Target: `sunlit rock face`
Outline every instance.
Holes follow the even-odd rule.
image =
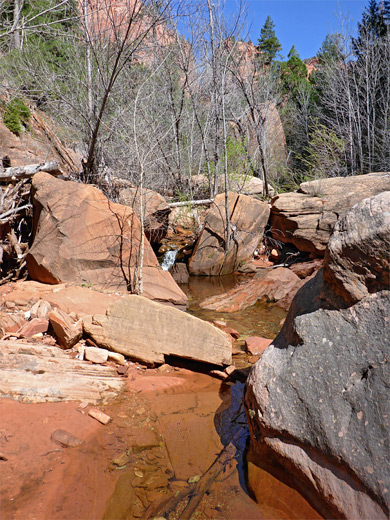
[[[270,221],[273,237],[281,242],[294,244],[299,250],[309,252],[313,256],[324,256],[327,245],[335,224],[339,218],[343,217],[355,204],[368,197],[372,197],[380,193],[390,190],[390,175],[386,173],[373,173],[365,175],[321,179],[301,184],[299,192],[280,194],[272,200],[271,216]]]
[[[340,220],[330,241],[324,270],[328,277],[324,282],[322,270],[299,291],[294,299],[282,331],[253,368],[248,379],[246,405],[251,432],[251,451],[256,462],[277,473],[279,468],[287,469],[293,485],[301,491],[325,518],[388,518],[390,507],[388,484],[390,479],[388,433],[390,429],[388,395],[390,339],[389,322],[390,293],[385,272],[389,264],[375,261],[378,251],[388,250],[390,215],[388,210],[390,199],[388,193],[363,200]],[[365,223],[355,228],[363,214]],[[366,253],[355,255],[358,250]]]
[[[125,292],[131,288],[140,261],[141,227],[136,213],[129,207],[110,202],[101,191],[92,186],[53,178],[50,174],[40,173],[35,175],[33,180],[34,214],[35,224],[33,244],[27,257],[27,265],[30,277],[44,283],[71,282],[109,291],[118,290]],[[151,299],[184,307],[187,303],[187,298],[168,272],[161,269],[149,242],[145,240],[144,245],[142,274],[143,278],[143,295]]]
[[[225,195],[221,194],[215,197],[214,203],[207,214],[203,230],[189,263],[189,273],[196,275],[217,276],[234,272],[240,264],[251,258],[263,235],[269,216],[269,209],[268,204],[247,196],[229,192],[228,197],[228,208],[231,226],[231,233],[229,251],[225,254],[226,228]]]

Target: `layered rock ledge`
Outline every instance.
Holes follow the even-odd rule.
[[[390,482],[389,451],[390,411],[388,399],[390,339],[389,320],[390,296],[388,284],[389,257],[385,253],[390,233],[390,192],[360,202],[336,224],[335,234],[330,239],[324,270],[328,275],[324,282],[322,270],[298,291],[281,332],[252,369],[247,384],[246,405],[251,434],[250,460],[283,478],[290,474],[289,484],[297,488],[325,518],[372,519],[387,519],[390,511]],[[347,253],[339,244],[349,244],[348,251],[365,251],[365,259]],[[351,229],[350,223],[359,221],[363,214],[366,219],[363,225]],[[382,262],[375,261],[380,250]]]

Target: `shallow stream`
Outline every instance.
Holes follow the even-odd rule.
[[[117,403],[110,406],[109,413],[116,418],[118,433],[112,434],[118,441],[111,467],[119,476],[114,493],[109,502],[104,516],[105,520],[141,518],[170,519],[221,519],[226,520],[319,518],[299,494],[260,469],[256,469],[256,481],[263,491],[258,504],[249,497],[245,456],[248,437],[243,401],[245,383],[227,383],[211,377],[199,365],[182,362],[180,366],[165,366],[155,369],[133,368],[129,376],[128,390]],[[200,309],[199,302],[208,296],[226,291],[242,281],[243,277],[206,278],[192,277],[188,285],[183,287],[189,298],[189,312],[208,321],[223,320],[240,333],[233,359],[238,368],[250,367],[247,356],[241,348],[246,336],[256,335],[272,338],[276,336],[286,313],[270,304],[262,303],[236,314],[223,314]]]

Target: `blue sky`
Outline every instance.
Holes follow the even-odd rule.
[[[250,0],[246,0],[248,25],[250,23],[249,38],[256,44],[262,27],[269,14],[275,24],[276,34],[283,47],[282,54],[286,57],[291,47],[295,45],[302,59],[306,59],[315,55],[319,49],[325,37],[329,33],[340,32],[343,17],[348,20],[348,24],[354,32],[364,9],[368,4],[368,0]],[[227,10],[232,9],[236,4],[236,0],[227,0]]]

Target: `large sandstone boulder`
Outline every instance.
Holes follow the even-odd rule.
[[[231,340],[228,335],[210,324],[174,308],[165,306],[136,295],[130,295],[123,298],[108,309],[105,315],[96,315],[84,318],[84,329],[97,345],[149,364],[164,363],[164,356],[171,355],[219,365],[231,364]]]
[[[170,208],[164,198],[158,193],[152,190],[146,189],[130,188],[120,189],[118,201],[119,202],[132,208],[140,219],[143,213],[144,218],[145,234],[149,241],[153,243],[158,243],[165,237],[168,231]]]
[[[141,235],[139,219],[131,208],[110,202],[99,190],[89,185],[60,180],[41,172],[33,177],[34,209],[34,241],[27,257],[27,265],[30,276],[35,280],[51,284],[63,282],[72,282],[100,289],[126,291],[132,282],[138,259]],[[149,242],[145,240],[143,267],[143,278],[144,296],[156,300],[183,306],[187,305],[187,298],[168,272],[162,271]]]
[[[233,192],[245,195],[260,196],[264,195],[264,185],[263,180],[252,175],[234,174],[228,178],[228,189]],[[199,190],[203,193],[207,193],[209,186],[209,181],[207,175],[199,174],[201,175],[196,175],[191,178],[193,189]],[[218,190],[220,194],[225,191],[225,178],[222,174],[218,179]],[[269,191],[272,195],[274,192],[273,188],[269,185]]]
[[[282,242],[294,244],[299,250],[309,252],[314,256],[323,256],[330,236],[337,220],[342,216],[355,204],[365,198],[390,190],[390,173],[376,173],[351,177],[335,178],[327,178],[301,184],[299,192],[281,194],[274,198],[272,202],[270,223],[273,237]]]
[[[251,433],[251,461],[285,479],[290,479],[289,483],[299,489],[325,518],[363,518],[384,519],[390,516],[390,495],[388,484],[390,480],[389,447],[390,413],[388,396],[390,340],[389,317],[390,292],[386,289],[385,276],[379,271],[387,265],[381,261],[376,265],[378,250],[385,252],[389,237],[387,196],[379,195],[358,204],[341,219],[330,242],[333,254],[327,253],[327,266],[335,275],[324,281],[321,271],[299,290],[292,304],[283,329],[252,370],[248,379],[246,403]],[[363,215],[366,220],[358,233],[351,223],[358,225]],[[358,273],[348,273],[349,269],[357,269]],[[365,253],[359,258],[359,251]]]
[[[217,276],[231,273],[236,270],[239,265],[251,258],[262,236],[269,217],[269,209],[268,204],[250,197],[229,192],[229,211],[232,228],[229,252],[225,257],[226,224],[225,207],[225,194],[216,195],[214,202],[207,215],[203,230],[197,243],[193,254],[189,262],[189,273],[195,275]]]
[[[324,270],[324,278],[333,291],[349,304],[355,303],[371,293],[390,288],[390,190],[374,197],[365,199],[359,203],[336,224],[325,255]]]

